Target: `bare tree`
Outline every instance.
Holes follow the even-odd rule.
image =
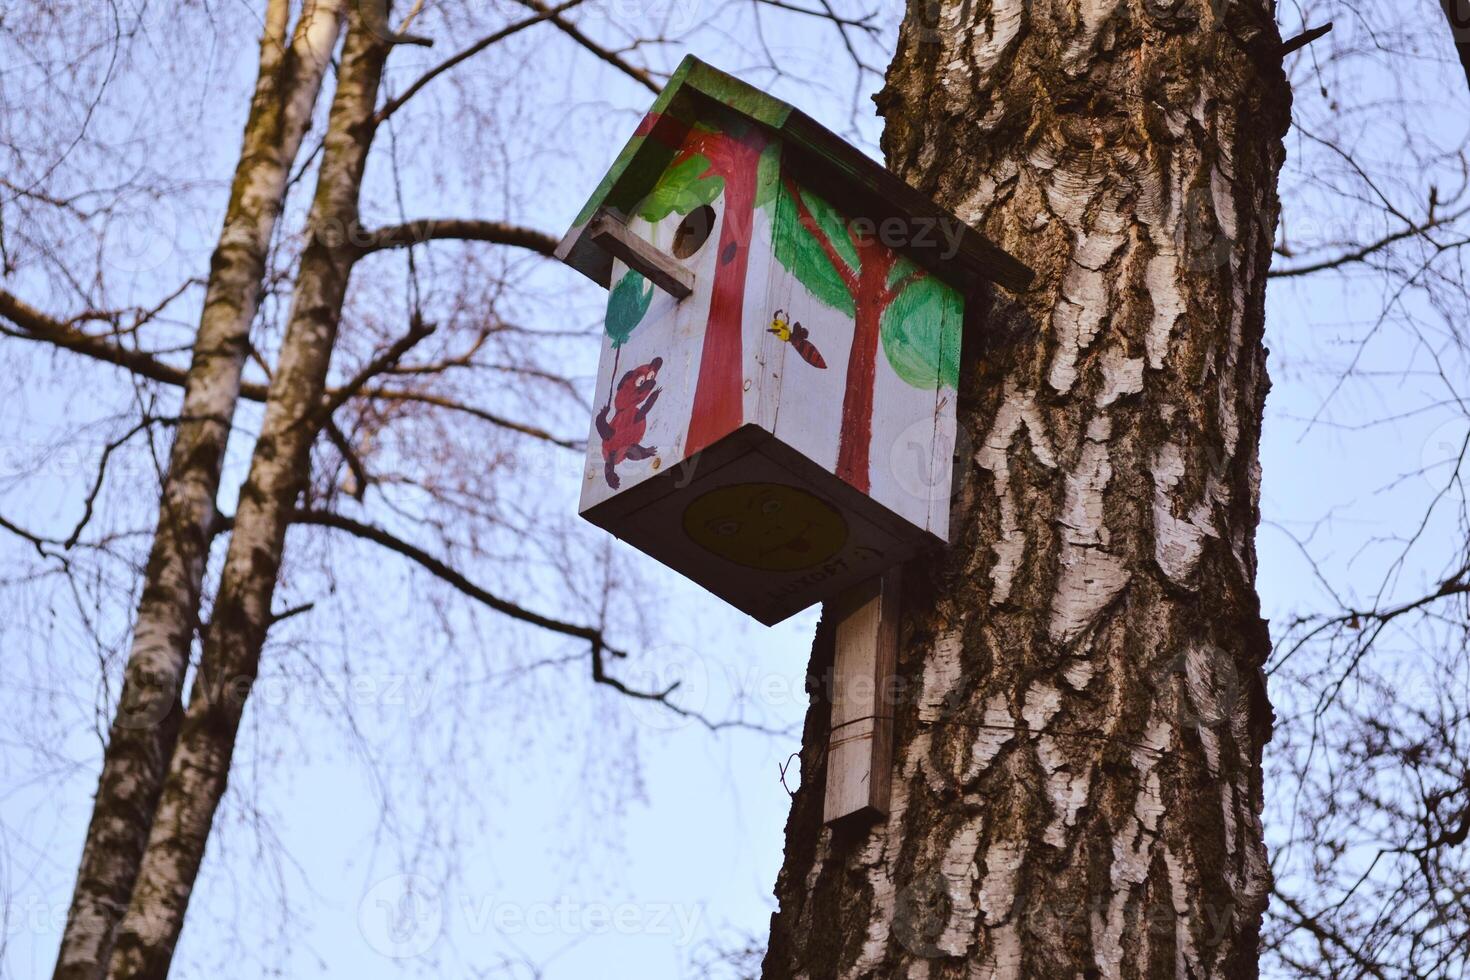
[[[271,240],[285,196],[287,180],[308,125],[340,25],[340,3],[309,3],[301,12],[294,30],[288,33],[289,3],[272,0],[266,11],[258,77],[225,220],[211,263],[200,323],[173,445],[117,713],[111,729],[94,809],[55,975],[59,978],[99,976],[106,963],[113,931],[132,889],[178,727],[177,707],[195,629],[222,465]],[[23,315],[22,302],[5,293],[0,306],[14,324],[45,329],[45,320]]]

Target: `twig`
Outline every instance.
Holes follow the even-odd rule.
[[[535,16],[510,25],[483,38],[430,69],[409,85],[404,92],[388,101],[374,116],[375,123],[381,123],[394,113],[436,77],[499,41],[582,3],[585,0],[566,0],[561,4],[543,11]]]
[[[417,314],[411,318],[409,330],[386,349],[373,358],[346,384],[329,393],[318,410],[317,418],[322,419],[330,418],[335,411],[353,397],[374,377],[393,365],[407,352],[435,330],[434,325],[425,321]]]
[[[540,0],[516,0],[521,4],[544,15],[569,37],[598,58],[615,67],[656,94],[660,91],[660,87],[647,70],[632,65],[616,53],[592,40],[577,27],[563,18],[552,8],[548,7]]]
[[[1283,42],[1279,50],[1280,57],[1284,58],[1291,53],[1323,37],[1333,29],[1333,22],[1330,21],[1323,25],[1309,30],[1289,40]]]

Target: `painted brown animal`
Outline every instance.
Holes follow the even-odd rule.
[[[596,419],[597,432],[601,438],[606,482],[615,490],[621,485],[615,467],[624,460],[642,460],[654,456],[656,447],[640,445],[647,428],[646,419],[662,390],[655,387],[657,374],[663,363],[661,357],[655,357],[652,361],[629,370],[618,382],[610,405],[603,408]]]

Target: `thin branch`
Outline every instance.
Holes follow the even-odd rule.
[[[347,437],[333,419],[328,418],[324,427],[328,439],[341,455],[353,477],[355,486],[349,495],[359,502],[363,502],[370,479],[365,465]]]
[[[0,528],[8,531],[14,535],[29,542],[42,558],[57,558],[65,563],[65,557],[47,550],[47,545],[59,546],[61,542],[34,533],[0,516]]]
[[[181,419],[175,418],[161,418],[146,415],[121,436],[105,445],[99,462],[96,476],[92,486],[85,499],[83,513],[71,533],[61,546],[68,550],[75,546],[85,528],[93,516],[95,503],[103,485],[110,459],[113,453],[127,443],[133,436],[155,424],[168,425],[177,425]]]
[[[1279,54],[1283,59],[1288,55],[1323,37],[1333,29],[1333,22],[1329,21],[1323,25],[1308,30],[1282,43],[1279,50]]]
[[[770,734],[787,734],[783,731],[740,720],[714,721],[698,712],[681,706],[670,699],[680,686],[676,681],[660,691],[644,691],[633,688],[605,671],[605,656],[625,658],[627,653],[607,644],[603,630],[570,623],[538,613],[489,592],[441,560],[379,527],[354,520],[334,512],[316,509],[298,509],[292,513],[291,523],[332,528],[375,543],[411,561],[465,595],[500,613],[546,630],[586,641],[590,646],[593,680],[631,698],[657,702],[677,715],[696,720],[711,731],[739,728]]]
[[[1318,921],[1317,917],[1308,913],[1297,900],[1286,894],[1279,887],[1272,889],[1272,895],[1293,913],[1296,926],[1310,933],[1322,942],[1342,950],[1367,974],[1381,979],[1385,976],[1378,965],[1366,959],[1343,937],[1335,931],[1327,928]]]
[[[829,21],[839,26],[853,27],[864,31],[875,38],[881,35],[881,30],[874,22],[877,12],[870,12],[859,18],[851,18],[840,16],[832,10],[815,10],[782,0],[758,0],[756,1],[771,7]]]
[[[1284,269],[1271,269],[1267,275],[1271,278],[1299,277],[1360,262],[1398,242],[1423,235],[1428,231],[1451,223],[1466,215],[1470,208],[1447,216],[1404,228],[1374,242],[1334,257],[1302,266]]]
[[[134,373],[159,382],[181,386],[187,381],[187,372],[158,361],[154,355],[147,352],[125,348],[108,339],[94,336],[43,313],[7,291],[0,289],[0,316],[17,326],[21,332],[5,331],[13,336],[45,342],[126,368]],[[86,318],[84,314],[72,320],[76,322]]]
[[[434,332],[435,327],[416,314],[410,319],[410,328],[406,333],[372,359],[346,384],[327,395],[318,411],[318,418],[325,419],[330,418],[336,410],[357,394],[370,380],[394,365],[401,357],[422,340]]]
[[[483,38],[453,55],[427,71],[412,83],[399,95],[389,100],[375,115],[374,124],[383,122],[413,97],[433,79],[498,42],[518,32],[550,18],[585,1],[583,0],[566,0],[562,4],[510,25]]]
[[[37,310],[7,292],[0,290],[0,315],[20,327],[20,331],[0,330],[18,338],[49,343],[129,370],[148,379],[179,387],[186,385],[187,372],[164,363],[148,352],[126,349],[108,340],[91,336]],[[371,399],[417,402],[449,410],[466,413],[503,428],[571,450],[582,451],[585,447],[581,442],[556,436],[542,429],[509,419],[484,409],[426,393],[386,388],[365,388],[347,396],[342,402],[356,396]],[[240,395],[249,401],[264,402],[269,391],[266,385],[242,381]],[[328,390],[328,399],[336,400],[343,393],[342,388]]]
[[[540,0],[516,0],[522,5],[543,15],[550,20],[569,37],[598,58],[618,69],[656,94],[660,92],[661,88],[648,71],[631,64],[613,51],[592,40],[576,26],[560,16],[554,9],[547,6]]]
[[[270,624],[273,626],[283,621],[310,611],[314,608],[315,602],[307,602],[296,606],[272,613],[270,617]]]
[[[332,528],[372,542],[408,559],[465,595],[502,614],[540,628],[586,641],[599,651],[603,650],[620,657],[626,654],[609,646],[601,630],[564,621],[538,613],[495,595],[473,582],[457,570],[427,552],[379,527],[361,522],[334,512],[316,509],[298,509],[292,513],[291,523]]]
[[[585,450],[585,442],[559,437],[543,429],[524,423],[517,422],[481,408],[429,393],[378,388],[364,390],[361,394],[363,398],[415,402],[451,411],[464,413],[492,424],[573,451],[580,452]]]

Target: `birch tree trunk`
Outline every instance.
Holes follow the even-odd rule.
[[[211,623],[131,901],[118,932],[108,977],[159,978],[166,976],[217,806],[224,792],[238,728],[271,618],[270,608],[291,510],[307,482],[310,448],[318,432],[328,369],[352,264],[361,252],[348,238],[358,223],[358,196],[366,158],[373,137],[375,101],[391,40],[374,31],[362,4],[352,9],[315,193],[286,332],[246,483],[242,488]]]
[[[1264,290],[1278,208],[1276,188],[1290,108],[1271,0],[912,0],[880,103],[889,165],[1036,269],[1037,285],[1024,296],[999,295],[966,335],[952,545],[942,559],[913,567],[904,599],[891,815],[876,826],[822,827],[830,623],[818,632],[801,788],[793,804],[765,978],[1255,977],[1258,933],[1271,882],[1261,831],[1261,754],[1273,722],[1260,669],[1270,642],[1254,589],[1261,414],[1268,386],[1263,342]]]
[[[57,980],[93,980],[104,974],[114,931],[129,900],[179,726],[178,703],[197,619],[223,457],[238,397],[250,326],[255,316],[267,252],[285,196],[289,170],[303,140],[341,25],[341,0],[307,0],[294,32],[288,36],[289,0],[269,0],[260,47],[258,76],[222,231],[212,258],[204,305],[144,582],[118,709],[110,730],[101,775],[54,975]]]

